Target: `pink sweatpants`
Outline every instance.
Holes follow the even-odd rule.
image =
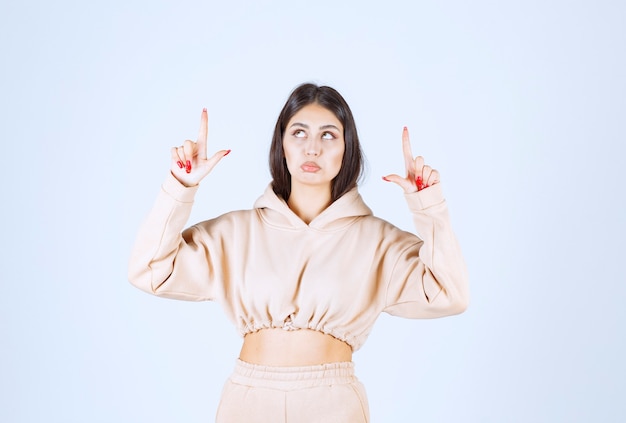
[[[354,363],[345,362],[299,367],[276,367],[256,365],[237,360],[234,372],[225,384],[216,419],[217,423],[369,423],[369,410],[365,390],[354,374]]]

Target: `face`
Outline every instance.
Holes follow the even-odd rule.
[[[288,169],[291,175],[292,191],[303,185],[321,187],[331,189],[331,183],[340,171],[345,148],[345,144],[343,135],[344,129],[338,118],[329,110],[318,104],[314,103],[303,107],[291,118],[286,127],[283,139],[283,147]]]

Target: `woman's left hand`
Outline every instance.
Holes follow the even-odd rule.
[[[424,164],[424,158],[421,156],[414,157],[411,150],[409,135],[407,127],[404,127],[402,137],[402,146],[407,174],[405,178],[395,174],[387,175],[382,178],[386,181],[393,182],[403,188],[405,193],[413,193],[429,187],[440,182],[440,176],[438,171],[433,169],[429,166]]]

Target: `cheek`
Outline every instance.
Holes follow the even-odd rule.
[[[337,152],[336,159],[341,166],[345,153],[345,145],[342,145],[338,150]]]
[[[333,156],[333,160],[332,158],[333,164],[333,166],[338,174],[341,169],[341,168],[345,152],[345,148],[340,148],[342,149],[337,149],[337,150]]]
[[[286,160],[289,161],[291,156],[289,148],[285,145],[283,143],[283,154]]]
[[[283,147],[283,151],[287,167],[291,173],[292,171],[292,166],[294,163],[294,161],[292,159],[293,156],[292,153],[289,148],[287,148]]]

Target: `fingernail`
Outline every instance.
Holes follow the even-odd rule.
[[[230,149],[228,150],[227,150],[223,157],[227,156],[231,151]]]
[[[384,176],[381,178],[385,181],[389,182],[390,180],[386,177]]]
[[[203,108],[203,112],[207,112],[207,108],[205,108],[207,107]]]
[[[183,168],[183,164],[182,161],[178,160],[180,161],[177,161],[177,165],[180,166],[178,167],[182,169]]]
[[[191,169],[191,164],[190,160],[187,160],[186,163],[186,169],[187,173],[190,173]]]
[[[418,191],[423,189],[424,188],[422,178],[421,176],[417,176],[416,181],[416,185],[418,189]]]
[[[408,130],[407,126],[404,126],[403,129],[403,131],[407,131]]]

